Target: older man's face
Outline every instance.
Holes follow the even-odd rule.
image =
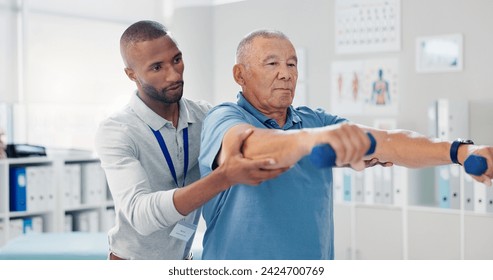
[[[252,43],[251,52],[247,59],[244,78],[245,78],[245,84],[242,89],[245,95],[254,106],[262,111],[272,112],[276,110],[284,110],[290,106],[293,101],[298,74],[297,67],[297,58],[295,50],[290,41],[278,38],[266,38],[258,37]]]

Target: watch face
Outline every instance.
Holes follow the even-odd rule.
[[[460,140],[460,143],[463,144],[473,144],[475,143],[471,140]]]

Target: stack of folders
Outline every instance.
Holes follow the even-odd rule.
[[[404,191],[407,187],[407,168],[396,166],[389,167],[375,166],[359,172],[349,168],[333,168],[333,193],[335,202],[350,202],[350,201],[368,204],[377,204],[401,206],[405,201]]]
[[[18,218],[10,220],[9,227],[9,240],[17,237],[23,234],[35,233],[39,233],[43,232],[43,218],[40,216],[34,216],[32,217],[22,218]]]
[[[35,212],[51,210],[55,207],[55,190],[54,171],[52,166],[13,166],[10,169],[9,185],[10,191],[9,203],[10,201],[10,211],[26,211]]]
[[[106,201],[107,197],[107,187],[106,178],[103,170],[99,162],[92,162],[90,163],[83,163],[81,166],[81,200],[82,204],[87,204],[98,203]]]
[[[65,210],[71,207],[75,207],[80,206],[81,202],[81,164],[66,164],[64,167],[64,172],[62,181],[63,195],[63,203]]]
[[[95,210],[89,210],[87,211],[79,212],[74,214],[74,231],[87,232],[99,232],[99,225],[100,221],[99,219],[98,212]]]
[[[465,173],[459,165],[447,165],[445,166],[440,166],[435,168],[435,183],[437,202],[440,208],[460,209],[461,198],[460,197],[461,192],[460,191],[461,179],[464,186],[463,194],[464,196],[463,203],[463,209],[467,211],[471,211],[479,213],[493,213],[493,188],[489,188],[485,185],[476,181],[469,175]]]
[[[69,213],[65,214],[64,223],[64,232],[82,231],[83,232],[106,232],[112,228],[115,224],[115,212],[114,208],[109,208],[102,212],[101,222],[99,219],[97,211],[86,211],[78,213]],[[101,230],[99,230],[98,224],[101,224]]]
[[[74,231],[73,219],[73,215],[69,213],[66,213],[64,217],[64,232],[70,232]]]

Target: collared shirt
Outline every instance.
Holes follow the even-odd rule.
[[[189,162],[185,185],[192,183],[200,178],[198,163],[200,134],[203,120],[211,106],[204,102],[197,102],[182,98],[179,102],[180,109],[178,125],[176,129],[171,122],[159,116],[146,105],[135,93],[126,107],[101,123],[96,134],[96,151],[102,163],[115,205],[116,217],[116,225],[108,232],[110,250],[119,257],[126,259],[182,259],[188,255],[192,243],[168,236],[176,223],[182,219],[196,224],[201,211],[195,211],[184,217],[176,209],[173,202],[173,195],[177,187],[158,142],[151,129],[159,131],[163,137],[172,159],[180,188],[183,184],[184,162],[183,129],[188,127],[189,145]]]
[[[219,194],[203,206],[203,216],[207,226],[203,242],[203,259],[333,259],[333,227],[332,168],[317,168],[310,162],[308,157],[304,157],[287,171],[274,179],[268,180],[255,187],[244,185],[236,185]],[[287,119],[282,129],[274,120],[267,117],[254,108],[240,92],[237,103],[224,103],[212,109],[204,121],[199,162],[202,176],[209,174],[224,135],[231,127],[241,123],[247,123],[260,128],[291,130],[321,127],[346,121],[341,118],[327,114],[321,109],[313,110],[307,107],[288,108]]]

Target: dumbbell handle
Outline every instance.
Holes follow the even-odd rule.
[[[472,155],[468,156],[464,163],[464,166],[466,173],[477,176],[480,176],[484,174],[487,169],[488,168],[486,159],[482,156],[476,155]]]
[[[321,144],[314,147],[311,152],[309,156],[312,163],[316,166],[320,168],[327,167],[332,167],[336,165],[336,155],[334,150],[330,144]],[[369,149],[365,155],[369,155],[375,152],[376,145],[376,141],[371,133],[367,132],[371,144]]]

